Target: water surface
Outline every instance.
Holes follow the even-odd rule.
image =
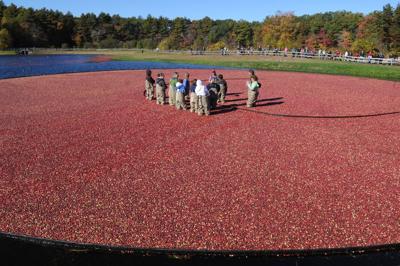
[[[5,56],[0,56],[0,79],[42,75],[69,73],[102,71],[119,70],[140,70],[149,68],[152,69],[205,69],[214,68],[221,69],[225,67],[179,63],[154,62],[134,61],[117,61],[95,62],[92,60],[98,55],[41,55],[21,56],[7,55]]]

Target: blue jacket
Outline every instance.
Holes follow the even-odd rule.
[[[188,79],[184,79],[183,81],[183,85],[185,89],[185,93],[188,93],[190,89],[190,81]]]
[[[177,87],[176,86],[177,92],[184,93],[185,93],[185,87],[183,84],[181,85]]]

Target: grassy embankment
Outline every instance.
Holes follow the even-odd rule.
[[[262,56],[239,56],[235,55],[225,56],[216,55],[212,56],[206,55],[201,56],[197,55],[181,54],[164,54],[153,52],[146,52],[142,53],[138,51],[130,51],[126,50],[122,51],[104,50],[97,51],[92,49],[91,51],[78,51],[64,52],[62,53],[83,54],[101,54],[110,56],[113,60],[134,61],[144,61],[163,62],[184,63],[210,65],[230,67],[247,68],[251,68],[260,70],[287,71],[313,73],[341,75],[372,78],[397,81],[400,81],[400,66],[394,66],[376,65],[334,61],[327,61],[312,59],[303,59],[287,57],[287,58],[280,57]],[[43,51],[46,53],[52,53],[52,51]],[[60,53],[58,50],[53,53]]]
[[[15,55],[16,54],[15,51],[4,51],[0,50],[0,56],[3,55]]]

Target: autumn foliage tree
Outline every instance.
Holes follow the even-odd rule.
[[[331,47],[332,41],[327,34],[324,28],[321,28],[321,29],[318,35],[318,40],[319,48],[323,49],[327,49]]]
[[[298,46],[300,44],[297,42],[298,24],[296,18],[293,13],[279,13],[275,16],[269,17],[264,21],[263,32],[263,43],[267,46],[281,48]]]
[[[353,40],[352,37],[351,33],[348,31],[344,30],[341,34],[339,38],[339,40],[338,47],[343,51],[347,51],[351,49]]]

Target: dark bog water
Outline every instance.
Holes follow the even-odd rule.
[[[198,69],[223,68],[215,66],[199,65],[179,63],[148,62],[136,61],[117,61],[95,62],[93,60],[97,55],[34,55],[32,56],[0,56],[0,79],[31,76],[66,73],[87,72],[114,70],[138,70],[150,68],[151,69],[177,69],[181,68],[185,69]]]

